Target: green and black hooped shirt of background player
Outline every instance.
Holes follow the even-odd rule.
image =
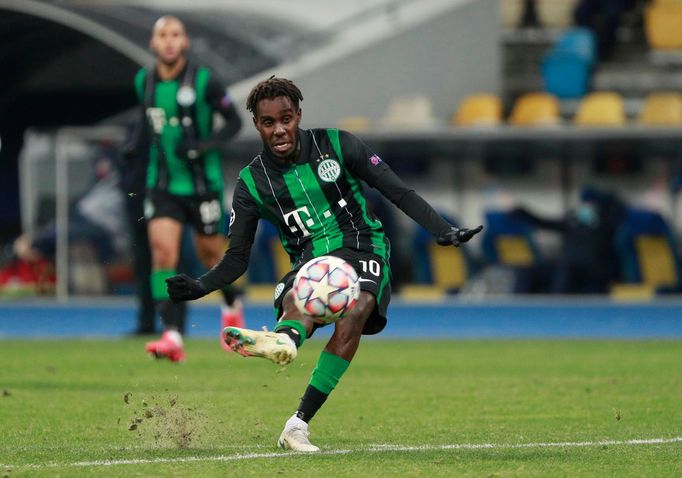
[[[161,80],[155,70],[153,75],[149,75],[149,69],[141,69],[135,77],[135,89],[142,108],[142,120],[145,127],[140,129],[151,139],[146,179],[147,195],[145,202],[145,219],[167,216],[191,225],[200,234],[226,233],[223,202],[223,176],[219,146],[231,138],[241,128],[241,120],[224,86],[208,67],[196,66],[189,61],[175,79]],[[173,275],[174,271],[153,274],[152,288],[158,298],[167,297],[164,279]],[[224,118],[224,126],[215,133],[213,115],[215,111]]]

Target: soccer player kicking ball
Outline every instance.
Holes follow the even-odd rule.
[[[257,84],[248,95],[247,105],[263,143],[263,150],[240,172],[233,198],[229,248],[220,262],[197,280],[182,274],[166,279],[169,297],[176,302],[196,299],[233,282],[246,271],[250,252],[259,219],[265,219],[278,227],[283,246],[292,259],[292,270],[276,285],[274,305],[279,317],[273,333],[233,327],[224,328],[225,341],[242,355],[266,358],[278,364],[288,364],[296,358],[297,350],[319,325],[300,312],[294,302],[292,286],[297,270],[312,258],[324,255],[336,256],[350,263],[359,274],[361,292],[357,305],[334,324],[334,333],[321,354],[296,413],[287,421],[278,442],[281,448],[307,452],[320,451],[308,438],[308,423],[324,403],[348,367],[359,346],[361,335],[379,333],[385,326],[390,293],[389,243],[380,222],[368,209],[360,180],[377,189],[410,217],[433,234],[441,245],[458,245],[469,240],[483,228],[457,229],[440,217],[428,203],[404,184],[384,162],[357,138],[346,132],[333,129],[299,129],[302,114],[299,104],[303,97],[298,87],[287,79],[273,77]]]

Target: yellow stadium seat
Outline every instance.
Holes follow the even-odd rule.
[[[641,124],[658,126],[673,125],[678,125],[682,124],[682,94],[671,92],[659,92],[650,94],[647,98],[638,116],[638,122]]]
[[[500,235],[495,240],[495,245],[499,258],[500,264],[511,266],[531,266],[535,261],[531,247],[527,238],[520,235]]]
[[[340,129],[352,132],[364,132],[368,130],[370,125],[369,119],[364,116],[350,116],[342,118],[338,121],[338,125],[339,129]]]
[[[502,119],[502,104],[500,99],[497,95],[491,94],[482,93],[470,95],[464,98],[452,119],[452,123],[457,126],[495,126],[499,125]]]
[[[431,101],[426,95],[417,94],[410,96],[395,97],[388,106],[386,114],[382,120],[386,126],[399,128],[404,127],[433,126],[438,123],[436,119],[433,115]]]
[[[547,93],[537,92],[525,94],[517,99],[512,110],[509,120],[510,124],[516,126],[547,126],[559,124],[560,114],[560,107],[559,100],[553,95]]]
[[[556,28],[564,28],[570,26],[573,20],[573,11],[577,0],[537,0],[537,9],[541,24],[545,27]]]
[[[645,31],[648,42],[651,48],[662,50],[675,50],[682,49],[682,3],[667,2],[663,4],[657,2],[648,6],[645,11]]]
[[[581,126],[619,126],[625,124],[626,120],[624,104],[622,96],[613,92],[595,92],[587,95],[580,102],[574,121],[575,124]]]
[[[452,247],[441,247],[434,242],[428,245],[429,253],[429,258],[431,265],[433,284],[445,290],[458,290],[463,286],[467,279],[468,275],[468,268],[466,259],[461,249]]]
[[[501,26],[508,28],[514,28],[518,26],[520,22],[524,7],[524,0],[498,0],[498,3],[501,21]]]
[[[636,238],[635,245],[643,282],[645,284],[656,287],[661,286],[674,286],[678,283],[677,273],[675,269],[675,257],[665,236],[657,236],[643,235]]]

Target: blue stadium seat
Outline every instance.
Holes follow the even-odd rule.
[[[587,29],[581,28],[574,28],[563,34],[544,58],[542,64],[542,74],[545,85],[545,90],[561,98],[580,98],[587,92],[591,73],[596,60],[596,43],[594,34]]]
[[[624,220],[616,235],[616,246],[621,262],[622,278],[625,283],[647,285],[659,293],[678,291],[682,289],[682,261],[676,245],[676,240],[672,230],[660,213],[654,211],[634,208],[630,208],[626,213]]]
[[[553,47],[553,51],[558,52],[569,53],[574,55],[585,61],[592,66],[597,60],[597,48],[595,36],[589,29],[577,27],[568,30],[559,38]]]

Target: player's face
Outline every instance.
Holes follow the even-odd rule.
[[[255,127],[259,132],[264,145],[274,157],[286,161],[295,159],[299,149],[297,132],[301,117],[301,108],[296,108],[291,99],[285,96],[281,96],[273,99],[263,99],[257,105],[253,120]]]
[[[168,65],[173,65],[182,57],[189,46],[189,39],[187,35],[183,24],[176,19],[161,19],[155,26],[150,43],[150,47],[160,61]]]

